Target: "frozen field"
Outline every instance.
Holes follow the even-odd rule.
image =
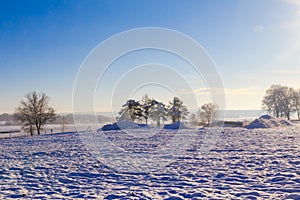
[[[41,199],[72,199],[76,198],[99,199],[236,199],[300,199],[300,126],[294,126],[280,129],[257,129],[249,130],[241,128],[225,128],[217,144],[209,154],[204,155],[197,151],[188,151],[171,164],[157,172],[149,173],[124,173],[114,171],[103,165],[88,152],[76,133],[66,134],[52,134],[22,138],[0,139],[0,167],[0,199],[14,198]]]

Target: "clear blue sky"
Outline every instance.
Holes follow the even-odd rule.
[[[184,33],[192,37],[205,48],[215,62],[224,82],[228,109],[259,109],[265,89],[274,83],[286,85],[300,89],[300,0],[194,0],[189,1],[181,0],[148,0],[129,0],[125,1],[119,0],[80,1],[32,0],[20,1],[13,0],[1,1],[0,5],[0,87],[1,95],[0,112],[12,112],[26,93],[33,90],[45,92],[51,99],[51,105],[59,112],[67,112],[72,111],[72,96],[73,84],[78,70],[84,59],[92,49],[102,41],[114,34],[133,28],[146,27],[160,27],[173,29]],[[105,109],[106,105],[102,105],[100,111]]]

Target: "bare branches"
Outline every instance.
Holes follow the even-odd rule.
[[[46,94],[42,93],[38,93],[34,91],[29,93],[25,95],[25,99],[21,100],[19,107],[16,110],[16,112],[15,117],[25,126],[29,126],[31,135],[33,135],[33,128],[35,125],[38,134],[40,134],[40,130],[41,128],[47,121],[56,119],[55,118],[55,112],[53,108],[49,106],[49,98]]]
[[[216,104],[212,103],[208,103],[203,105],[202,105],[200,109],[200,118],[201,122],[199,123],[207,123],[208,125],[211,124],[212,121],[217,118],[219,110],[219,106]]]
[[[298,119],[300,116],[300,97],[299,92],[295,91],[293,88],[285,87],[287,86],[276,85],[272,85],[267,91],[266,89],[266,94],[263,99],[262,102],[263,109],[267,110],[270,114],[272,114],[276,117],[285,117],[289,120],[290,120],[290,116],[292,112],[297,112],[298,114]]]

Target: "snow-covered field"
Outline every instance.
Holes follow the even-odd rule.
[[[50,134],[52,131],[52,133],[69,132],[85,131],[88,130],[96,130],[100,127],[104,125],[102,124],[97,124],[93,125],[85,124],[76,124],[78,125],[72,124],[67,124],[63,126],[60,124],[46,124],[41,131],[41,134]],[[27,132],[23,130],[21,126],[0,126],[0,139],[3,138],[10,138],[24,136],[28,136],[31,135]],[[11,133],[6,133],[7,132],[8,132],[11,131]],[[5,133],[1,133],[1,132],[5,132]]]
[[[6,139],[0,139],[0,160],[1,164],[0,173],[0,199],[16,198],[39,199],[72,199],[76,198],[99,199],[237,199],[300,199],[300,125],[295,125],[287,127],[263,129],[225,128],[217,144],[209,153],[205,155],[198,151],[187,151],[178,158],[176,162],[169,164],[164,168],[156,172],[117,172],[104,165],[86,150],[77,133],[49,134],[37,136]],[[196,141],[196,145],[202,142]]]

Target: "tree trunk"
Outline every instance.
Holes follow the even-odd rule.
[[[176,117],[174,116],[172,116],[172,122],[175,123],[176,121]]]
[[[290,112],[286,113],[287,120],[290,120],[290,113],[288,113]]]
[[[156,123],[157,121],[157,126],[160,126],[160,118],[157,118]]]
[[[33,127],[34,126],[30,125],[29,130],[32,137],[33,135]]]
[[[36,125],[37,130],[37,134],[40,135],[40,126],[38,125]]]

